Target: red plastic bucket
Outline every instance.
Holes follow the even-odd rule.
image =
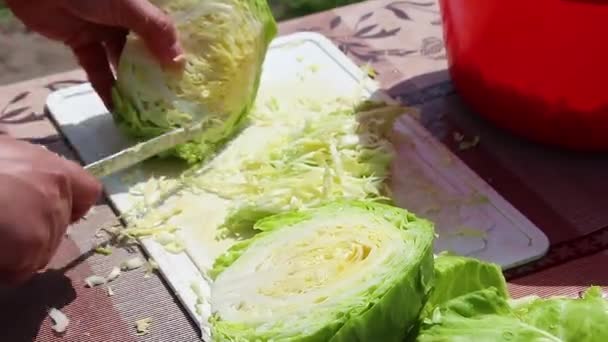
[[[497,125],[517,134],[539,142],[580,150],[608,150],[608,1],[592,0],[440,0],[451,76],[458,92],[474,110]]]

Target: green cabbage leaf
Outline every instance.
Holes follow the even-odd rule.
[[[388,138],[395,120],[406,111],[403,107],[380,103],[365,102],[354,106],[343,106],[327,112],[323,110],[311,117],[302,119],[307,113],[303,111],[302,116],[286,124],[282,121],[282,112],[276,112],[274,122],[250,129],[229,143],[228,147],[212,162],[206,170],[189,179],[190,183],[197,188],[231,200],[232,205],[219,235],[240,235],[250,230],[255,222],[267,216],[293,210],[317,207],[338,200],[373,199],[384,201],[388,192],[386,186],[394,150]],[[258,146],[253,152],[251,146]]]
[[[515,313],[523,322],[548,332],[561,341],[608,341],[608,303],[603,297],[602,289],[598,287],[591,287],[584,292],[580,298],[555,297],[546,299],[538,298],[525,304],[514,307]]]
[[[608,305],[599,287],[591,287],[579,298],[556,297],[543,299],[535,297],[509,301],[497,288],[491,287],[454,298],[435,308],[431,316],[425,320],[416,341],[421,342],[498,341],[513,342],[517,341],[528,342],[544,341],[549,342],[599,342],[608,340]]]
[[[473,292],[453,299],[435,309],[431,318],[426,320],[420,334],[416,337],[416,342],[452,342],[477,341],[481,342],[498,341],[561,341],[550,334],[531,325],[526,324],[518,319],[512,311],[506,299],[494,288],[488,288],[483,290]]]
[[[508,298],[508,293],[504,276],[501,269],[498,265],[481,261],[478,259],[454,255],[447,253],[442,253],[434,259],[434,275],[433,290],[426,304],[421,317],[425,317],[431,314],[434,308],[454,298],[476,291],[494,287],[499,295],[503,298]]]

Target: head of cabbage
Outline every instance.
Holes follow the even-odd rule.
[[[253,103],[257,94],[263,64],[268,47],[277,32],[277,26],[266,0],[151,0],[154,4],[168,13],[175,23],[181,43],[185,51],[185,68],[179,71],[164,70],[145,46],[143,41],[135,35],[129,35],[119,62],[116,85],[113,90],[114,118],[118,125],[132,137],[148,139],[180,127],[188,126],[203,120],[206,132],[192,142],[178,146],[171,153],[193,164],[206,159],[225,141],[238,131]]]

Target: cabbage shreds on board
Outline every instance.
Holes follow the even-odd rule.
[[[228,155],[229,151],[238,151],[240,141],[233,142],[225,156],[220,155],[207,171],[191,180],[198,188],[232,200],[232,206],[221,233],[236,233],[251,228],[254,222],[266,216],[290,210],[315,207],[331,201],[342,199],[381,199],[386,195],[385,182],[389,174],[389,167],[393,154],[393,148],[388,138],[395,118],[404,113],[405,108],[377,103],[365,103],[355,108],[342,108],[330,113],[323,113],[300,122],[292,122],[288,125],[271,126],[266,134],[274,135],[259,153],[237,153],[233,156]],[[251,143],[244,138],[243,143]]]
[[[115,122],[132,136],[149,139],[176,128],[191,125],[202,120],[206,123],[206,131],[195,141],[178,146],[173,152],[192,164],[208,158],[216,148],[233,135],[242,124],[255,99],[259,86],[263,62],[269,45],[277,32],[276,23],[265,0],[151,0],[158,6],[169,13],[176,25],[181,43],[185,50],[185,67],[183,71],[164,70],[145,47],[142,40],[133,34],[129,36],[120,59],[117,75],[117,84],[113,92]]]
[[[261,232],[251,239],[238,243],[216,261],[213,274],[217,275],[211,289],[212,335],[215,341],[402,341],[408,331],[415,323],[431,286],[433,274],[433,257],[432,250],[434,231],[432,224],[402,209],[379,203],[363,201],[339,201],[315,209],[288,212],[266,218],[256,223],[255,228]]]
[[[192,210],[181,201],[160,206],[156,203],[174,195],[178,198],[186,193],[203,193],[217,195],[227,202],[227,215],[218,226],[213,226],[215,238],[225,242],[227,238],[243,239],[252,236],[252,225],[261,218],[289,210],[315,207],[334,200],[365,199],[385,201],[390,194],[388,187],[389,167],[394,151],[389,139],[395,119],[410,110],[401,106],[374,100],[356,91],[352,95],[325,101],[315,101],[313,97],[298,95],[291,99],[275,100],[275,106],[266,106],[261,98],[251,113],[252,124],[241,132],[204,167],[191,169],[177,179],[149,179],[132,190],[131,195],[138,197],[137,204],[129,216],[130,228],[121,232],[126,238],[154,237],[166,247],[179,243],[174,235],[180,227],[167,223],[174,216]],[[180,252],[184,248],[170,248]]]

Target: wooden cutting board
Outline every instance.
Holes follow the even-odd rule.
[[[412,117],[405,115],[396,122],[394,143],[398,152],[392,167],[392,190],[399,205],[435,222],[438,235],[436,252],[447,250],[497,263],[506,269],[526,263],[543,256],[549,246],[547,238],[543,233],[438,141]],[[305,92],[312,89],[331,98],[352,92],[367,76],[325,37],[314,33],[298,33],[276,39],[272,44],[265,63],[259,97],[299,84],[291,93]],[[213,247],[202,247],[205,233],[200,231],[201,217],[207,226],[219,223],[225,211],[225,203],[211,195],[205,197],[183,199],[190,203],[197,202],[199,207],[193,206],[190,221],[184,222],[188,253],[170,254],[152,239],[143,240],[144,248],[159,264],[161,272],[194,319],[200,324],[203,338],[209,342],[209,328],[206,321],[210,308],[204,304],[202,315],[198,314],[195,305],[197,298],[191,287],[193,282],[198,283],[204,296],[209,296],[209,284],[200,270],[210,267],[213,261]],[[88,83],[54,92],[48,97],[47,106],[51,116],[85,163],[90,163],[116,152],[132,143],[118,131],[106,109]],[[128,170],[132,179],[126,180],[124,172],[104,179],[105,188],[118,214],[126,211],[134,204],[128,193],[130,188],[150,176],[173,175],[180,169],[161,160],[138,165],[134,170]],[[295,82],[307,64],[298,62],[303,59],[323,70],[303,83]],[[378,90],[371,86],[364,90],[370,95]]]

